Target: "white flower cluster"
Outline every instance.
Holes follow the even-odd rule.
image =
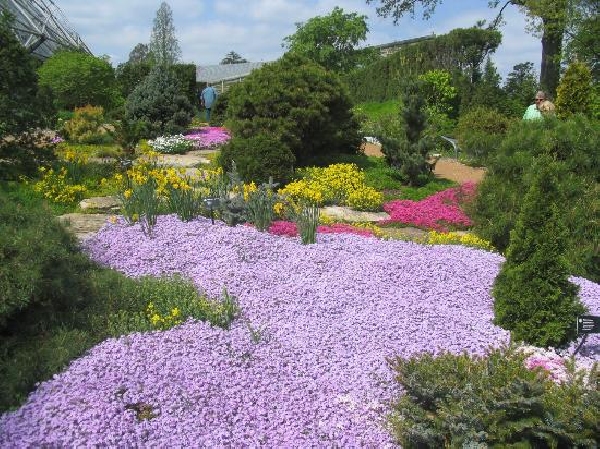
[[[148,143],[155,151],[165,154],[181,154],[186,152],[190,150],[193,145],[190,141],[180,134],[180,135],[158,137],[153,140],[149,140]]]

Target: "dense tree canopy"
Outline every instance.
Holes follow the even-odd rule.
[[[358,44],[366,40],[368,29],[365,16],[360,16],[355,13],[347,14],[340,7],[335,7],[329,16],[318,16],[310,19],[304,23],[297,23],[295,33],[285,38],[283,45],[287,50],[307,57],[328,69],[341,73],[347,73],[360,64],[364,52],[357,49]]]
[[[531,20],[532,30],[541,36],[542,48],[540,83],[552,96],[555,92],[559,81],[563,38],[569,22],[569,17],[576,18],[568,13],[576,6],[586,2],[597,3],[592,0],[496,0],[488,2],[491,7],[497,7],[501,5],[497,19],[491,26],[496,27],[500,22],[504,9],[510,5],[519,7]],[[375,3],[379,5],[376,12],[383,17],[392,17],[396,25],[403,16],[409,14],[414,18],[416,7],[422,8],[423,17],[427,19],[434,13],[436,8],[444,0],[366,0],[367,4]]]
[[[39,85],[49,87],[53,92],[56,109],[72,110],[76,107],[88,105],[102,106],[106,110],[110,110],[116,106],[122,104],[123,100],[117,86],[113,67],[104,59],[76,51],[61,51],[46,60],[38,70],[39,78]]]

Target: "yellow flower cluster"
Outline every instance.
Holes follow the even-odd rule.
[[[309,203],[321,206],[325,204],[335,204],[346,205],[358,210],[379,210],[383,202],[383,194],[365,185],[365,173],[354,164],[334,164],[324,168],[318,167],[311,167],[299,171],[303,178],[289,184],[284,188],[279,190],[280,195],[288,197],[291,202],[298,203]]]
[[[183,319],[181,315],[181,311],[176,307],[171,309],[170,313],[163,316],[157,310],[152,302],[150,302],[147,307],[146,311],[146,315],[151,324],[154,329],[165,330],[169,329],[183,322]]]
[[[349,193],[349,194],[346,200],[346,205],[355,210],[366,211],[376,211],[380,209],[384,199],[383,194],[372,187],[364,186]]]
[[[84,185],[76,184],[70,184],[67,169],[63,166],[59,172],[55,172],[52,168],[48,169],[40,166],[39,170],[43,175],[41,180],[36,183],[32,188],[36,191],[42,193],[44,197],[56,203],[67,204],[72,204],[81,199],[87,190]]]
[[[490,251],[494,251],[495,249],[489,241],[480,238],[472,234],[465,234],[453,232],[447,233],[441,233],[434,231],[430,231],[424,239],[424,243],[433,245],[438,244],[454,244],[478,248]]]

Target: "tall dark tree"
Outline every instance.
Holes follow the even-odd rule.
[[[158,65],[172,65],[179,61],[181,54],[181,50],[175,35],[175,29],[173,24],[172,9],[166,2],[162,2],[155,18],[149,48],[153,58]]]
[[[579,2],[583,0],[494,0],[487,3],[496,9],[502,2],[497,18],[490,26],[495,27],[501,23],[502,15],[506,7],[511,5],[519,7],[532,21],[535,31],[541,35],[542,48],[540,84],[553,96],[559,83],[563,36],[567,27],[569,6],[572,2]],[[436,8],[444,0],[366,0],[367,4],[375,3],[380,5],[377,9],[377,14],[386,17],[392,17],[396,25],[404,15],[414,16],[417,5],[423,9],[422,15],[426,20],[432,16]]]
[[[26,48],[22,46],[16,37],[11,27],[13,17],[5,12],[0,12],[0,136],[5,132],[10,133],[23,131],[31,126],[40,126],[45,119],[44,114],[52,115],[52,110],[48,108],[50,98],[44,98],[43,92],[38,86],[38,77],[35,70],[39,65],[39,61],[28,52]]]
[[[240,55],[234,51],[230,51],[232,52],[227,53],[220,63],[222,65],[234,64],[243,63],[247,63],[248,61]]]

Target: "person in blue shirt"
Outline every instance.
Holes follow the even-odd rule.
[[[201,99],[201,103],[202,103],[205,109],[206,113],[206,122],[210,122],[211,108],[218,95],[216,89],[212,87],[210,83],[207,83],[207,85],[202,91],[200,95]]]

